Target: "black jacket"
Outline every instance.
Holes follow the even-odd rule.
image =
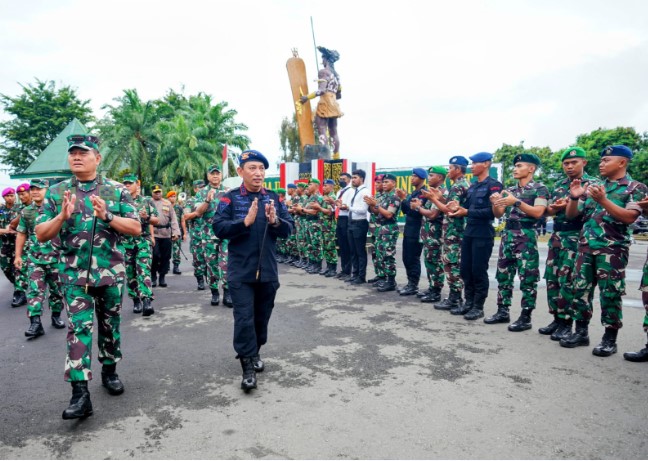
[[[499,181],[489,176],[483,181],[472,183],[466,194],[466,201],[464,206],[468,209],[467,222],[464,235],[471,237],[493,238],[495,234],[492,224],[494,217],[490,200],[490,196],[494,193],[501,193],[504,187]]]

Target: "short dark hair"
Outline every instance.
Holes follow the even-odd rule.
[[[361,169],[357,169],[357,170],[352,171],[352,174],[361,177],[363,181],[364,181],[366,177],[366,173],[365,171]]]
[[[344,176],[350,179],[351,178],[351,174],[344,172],[340,174],[340,176]]]

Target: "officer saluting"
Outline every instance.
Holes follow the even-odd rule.
[[[242,389],[247,391],[257,387],[256,372],[263,372],[264,366],[258,351],[267,341],[267,328],[274,304],[276,292],[279,287],[277,264],[275,255],[277,238],[287,238],[293,230],[293,220],[275,192],[264,189],[263,183],[269,163],[262,153],[249,149],[241,154],[237,173],[244,179],[241,186],[226,193],[221,199],[213,221],[213,231],[219,239],[229,239],[228,280],[233,302],[234,326],[234,347],[243,369]]]

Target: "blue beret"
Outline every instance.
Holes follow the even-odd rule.
[[[324,182],[325,185],[335,185],[335,181],[331,179],[326,179]]]
[[[601,157],[608,156],[618,156],[627,158],[632,160],[633,154],[631,149],[624,145],[615,145],[613,146],[609,146],[603,149],[600,154]]]
[[[295,189],[298,187],[295,184],[291,183],[290,182],[287,186],[287,189]]]
[[[269,163],[265,156],[261,153],[255,150],[247,150],[242,152],[239,158],[239,165],[241,166],[245,163],[251,161],[257,161],[262,163],[266,169],[269,168]]]
[[[472,162],[480,162],[491,161],[493,157],[494,156],[490,153],[486,152],[481,152],[469,157]]]
[[[415,168],[412,170],[412,174],[417,176],[422,179],[427,179],[427,175],[426,171],[422,168]]]
[[[451,165],[455,165],[466,166],[469,164],[469,160],[462,156],[453,156],[449,161],[450,166]]]

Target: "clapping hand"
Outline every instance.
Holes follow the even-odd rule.
[[[258,210],[258,198],[255,198],[252,203],[245,218],[244,219],[244,224],[246,227],[250,227],[254,222],[256,219],[257,214]]]

